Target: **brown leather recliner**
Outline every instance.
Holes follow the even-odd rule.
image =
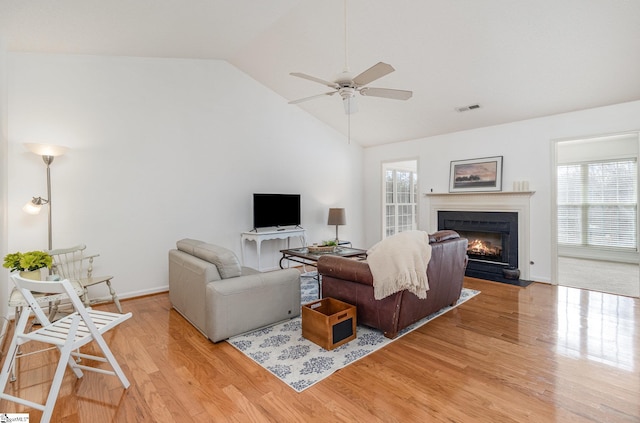
[[[429,236],[432,254],[427,270],[429,286],[426,299],[420,299],[414,294],[406,290],[398,292],[381,300],[374,300],[373,278],[367,262],[331,255],[321,256],[317,264],[322,283],[322,295],[343,301],[357,307],[357,323],[381,330],[387,338],[395,338],[399,331],[446,306],[452,305],[460,298],[467,261],[467,239],[459,237],[458,233],[449,230],[437,232]]]

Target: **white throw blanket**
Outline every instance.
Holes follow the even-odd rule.
[[[367,251],[367,260],[373,276],[374,298],[378,300],[405,289],[422,299],[426,298],[428,288],[427,268],[431,255],[431,248],[428,234],[423,231],[405,231],[387,238],[377,243]]]

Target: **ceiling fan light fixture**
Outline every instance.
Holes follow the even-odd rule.
[[[344,97],[343,95],[343,103],[345,111],[345,114],[350,115],[355,113],[358,112],[358,104],[356,98],[352,96],[350,97]]]

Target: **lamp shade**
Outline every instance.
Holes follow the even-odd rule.
[[[346,214],[344,208],[330,208],[328,218],[328,225],[346,225]]]
[[[47,204],[46,203],[42,198],[38,197],[34,197],[34,198],[23,206],[23,211],[27,213],[32,215],[36,215],[40,213],[41,208],[43,204]]]
[[[25,143],[25,146],[32,152],[38,155],[45,156],[59,156],[64,154],[69,148],[65,146],[49,145],[45,144],[29,143]]]

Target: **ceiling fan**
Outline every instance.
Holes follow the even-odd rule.
[[[290,73],[290,75],[316,82],[334,89],[328,92],[296,100],[290,101],[289,104],[296,104],[310,100],[339,93],[343,100],[344,108],[346,114],[351,114],[357,112],[356,92],[363,96],[368,96],[399,100],[407,100],[412,97],[412,91],[384,88],[376,88],[366,86],[370,83],[396,70],[390,65],[386,63],[380,62],[354,77],[349,70],[348,62],[347,41],[347,0],[344,3],[345,29],[344,33],[345,43],[345,66],[343,72],[337,75],[336,79],[332,82],[328,81],[303,73],[296,72]]]

